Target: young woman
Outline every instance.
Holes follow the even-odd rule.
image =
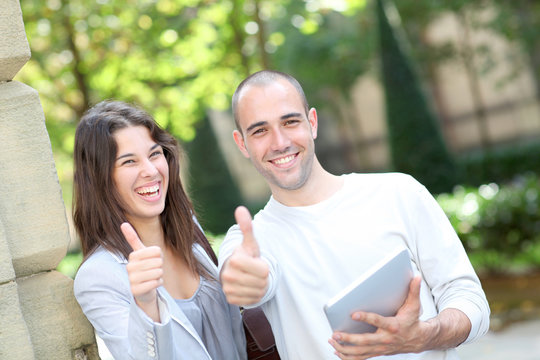
[[[216,266],[208,254],[215,258],[195,218],[192,206],[182,187],[179,171],[179,148],[175,139],[157,125],[149,114],[133,106],[118,101],[105,101],[96,105],[83,116],[76,130],[74,154],[74,223],[81,242],[84,259],[74,281],[75,295],[85,314],[115,359],[246,359],[245,340],[239,309],[227,303],[219,282]]]

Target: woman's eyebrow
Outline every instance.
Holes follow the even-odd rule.
[[[135,155],[132,153],[127,153],[125,154],[124,154],[120,156],[116,159],[116,161],[126,157],[130,157]],[[154,150],[156,148],[161,146],[157,143],[153,145],[150,149],[150,151]]]
[[[117,161],[123,158],[134,156],[134,154],[132,153],[127,153],[125,154],[124,154],[118,157],[116,160]]]

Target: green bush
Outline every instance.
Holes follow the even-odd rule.
[[[528,172],[540,173],[540,142],[528,142],[517,145],[516,144],[501,146],[485,151],[479,151],[473,152],[457,157],[457,161],[464,175],[463,182],[469,185],[477,186],[486,183],[492,182],[503,183],[509,181],[517,174]]]
[[[540,215],[539,211],[540,203],[540,186],[538,177],[534,174],[528,173],[521,176],[515,177],[513,181],[502,185],[492,183],[475,188],[459,186],[455,188],[452,194],[441,194],[437,196],[437,200],[449,218],[465,247],[473,264],[477,269],[491,272],[502,272],[510,270],[526,270],[540,266]]]

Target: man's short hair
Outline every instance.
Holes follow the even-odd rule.
[[[242,132],[241,127],[240,129],[237,109],[240,96],[244,88],[251,85],[260,86],[268,85],[280,79],[283,79],[289,82],[296,90],[301,99],[307,116],[309,112],[309,106],[304,92],[301,85],[295,78],[288,74],[273,70],[263,70],[254,73],[249,76],[240,83],[234,93],[232,99],[232,111],[238,131]]]

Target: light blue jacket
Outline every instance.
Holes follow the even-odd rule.
[[[137,306],[130,290],[130,285],[126,268],[127,260],[100,247],[80,267],[74,280],[74,293],[83,311],[115,359],[164,359],[169,360],[178,359],[207,360],[211,359],[200,337],[190,322],[174,300],[162,286],[158,288],[158,303],[161,323],[155,323]],[[230,313],[236,328],[231,329],[236,343],[239,355],[225,356],[227,360],[245,359],[245,341],[240,312],[235,309]],[[217,269],[200,245],[196,244],[193,248],[195,256],[208,271],[217,278]]]

